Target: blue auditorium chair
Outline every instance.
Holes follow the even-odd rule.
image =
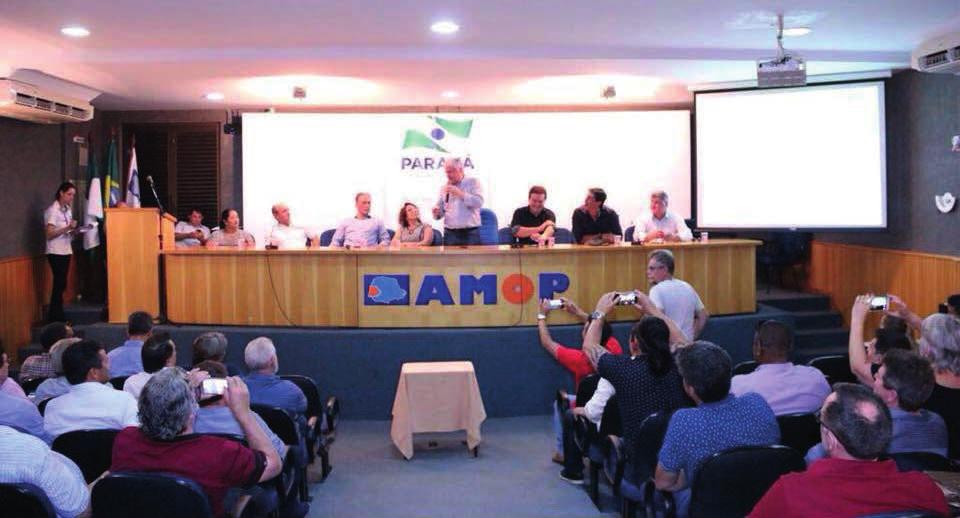
[[[573,244],[574,242],[572,233],[570,229],[559,227],[555,227],[554,237],[555,243],[560,244]]]
[[[19,484],[0,484],[0,502],[3,502],[2,509],[4,513],[9,513],[8,516],[15,516],[21,518],[57,518],[56,513],[46,494],[39,488],[31,484],[17,483]]]
[[[115,518],[136,516],[145,518],[175,516],[185,518],[206,518],[212,516],[210,505],[205,493],[195,481],[174,474],[164,473],[116,472],[106,476],[95,485],[92,492],[92,502],[93,516],[97,518]]]
[[[481,220],[480,233],[481,245],[495,245],[499,243],[498,228],[498,220],[496,215],[492,210],[485,208],[481,208],[480,212]]]
[[[624,240],[625,242],[629,242],[633,241],[635,229],[635,226],[631,225],[626,228],[624,232]]]
[[[514,238],[511,227],[503,227],[498,230],[498,243],[502,245],[508,245],[514,243]]]
[[[332,239],[336,229],[329,229],[322,232],[320,236],[320,246],[326,247],[330,245]]]
[[[443,246],[443,235],[441,231],[434,227],[433,230],[433,240],[431,246]]]

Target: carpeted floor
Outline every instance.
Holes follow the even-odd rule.
[[[553,440],[550,416],[541,416],[489,419],[483,424],[479,458],[473,458],[462,443],[466,435],[462,432],[443,434],[416,434],[415,439],[415,456],[409,461],[404,460],[389,438],[390,421],[342,421],[338,427],[338,437],[331,450],[332,473],[325,483],[312,485],[310,517],[355,517],[378,516],[401,517],[575,517],[618,516],[618,508],[607,484],[601,483],[601,503],[605,512],[599,512],[590,500],[584,486],[576,486],[559,479],[560,466],[551,462]],[[428,441],[436,441],[437,447],[428,447]]]

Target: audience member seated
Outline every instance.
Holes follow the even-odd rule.
[[[50,350],[56,342],[65,338],[69,338],[73,336],[73,330],[68,324],[61,322],[53,322],[46,325],[41,329],[40,336],[40,344],[43,350],[43,353],[26,358],[21,366],[19,376],[21,381],[39,378],[52,378],[57,375],[53,368],[51,359]]]
[[[825,399],[830,393],[830,387],[821,371],[815,368],[803,365],[794,365],[789,360],[793,345],[790,330],[785,324],[774,320],[766,320],[759,325],[754,335],[752,350],[754,360],[758,362],[758,367],[752,373],[734,376],[731,383],[731,393],[738,396],[751,392],[757,393],[763,397],[776,415],[814,412],[819,409]]]
[[[917,471],[899,472],[893,460],[878,460],[890,443],[893,424],[887,406],[865,386],[839,382],[824,403],[820,412],[821,434],[827,457],[802,472],[783,475],[766,493],[751,512],[750,517],[760,518],[855,517],[902,511],[948,516],[950,512],[942,491],[927,475]]]
[[[732,362],[725,350],[709,342],[699,341],[678,350],[677,361],[686,394],[697,404],[696,408],[679,409],[671,417],[660,453],[654,480],[657,490],[673,492],[678,516],[687,516],[690,495],[689,486],[696,476],[698,467],[708,457],[723,450],[743,446],[763,446],[778,443],[780,435],[775,415],[760,395],[749,393],[739,397],[730,394]]]
[[[44,400],[62,395],[70,391],[71,386],[64,373],[62,363],[62,356],[64,351],[71,345],[83,340],[79,338],[66,338],[60,340],[53,345],[50,350],[51,362],[56,377],[47,379],[41,382],[34,393],[34,401],[38,403]]]
[[[136,400],[127,392],[116,390],[105,382],[109,381],[110,360],[101,344],[92,340],[83,340],[70,346],[64,351],[62,359],[64,371],[71,386],[70,392],[51,400],[47,406],[44,416],[44,426],[48,434],[55,438],[63,433],[76,430],[101,429],[121,429],[125,427],[138,425]]]
[[[405,202],[398,215],[398,224],[397,231],[391,243],[391,246],[404,247],[427,246],[431,246],[433,242],[433,230],[431,226],[422,223],[417,205],[410,202]]]
[[[197,247],[203,245],[210,236],[210,229],[202,224],[203,218],[202,212],[195,208],[190,211],[187,221],[178,221],[174,229],[175,235],[175,248],[184,248]]]
[[[225,209],[221,214],[220,227],[212,233],[206,244],[210,247],[226,246],[231,247],[254,247],[256,243],[254,236],[248,232],[240,228],[240,221],[238,212],[234,209]]]
[[[935,382],[933,370],[929,362],[915,353],[896,349],[887,352],[873,383],[873,392],[888,406],[892,419],[892,437],[886,453],[928,452],[947,457],[948,440],[945,423],[939,415],[922,408],[932,392]],[[808,465],[826,456],[823,443],[813,446],[807,456]]]
[[[71,518],[87,513],[90,501],[90,492],[81,471],[74,462],[59,453],[52,451],[48,445],[34,436],[20,432],[8,426],[0,425],[0,484],[30,484],[37,487],[45,493],[58,517]],[[4,504],[0,502],[0,514],[5,515]]]
[[[548,299],[542,299],[540,306],[540,312],[537,316],[538,322],[538,330],[540,342],[544,349],[562,365],[573,374],[574,382],[574,393],[565,396],[571,404],[575,399],[575,391],[584,377],[595,372],[594,368],[590,363],[583,350],[564,346],[553,340],[548,328],[546,320],[551,310]],[[553,462],[563,463],[562,419],[558,409],[554,404],[553,422],[556,441]],[[622,349],[616,338],[612,336],[613,330],[609,323],[603,321],[600,339],[598,343],[602,343],[609,351],[616,355],[622,354]],[[579,320],[586,322],[581,331],[581,337],[585,336],[589,323],[589,315],[579,308],[574,301],[561,297],[564,309]]]
[[[205,433],[228,434],[245,437],[243,430],[221,394],[205,392],[201,386],[199,405],[194,422],[194,433]],[[253,412],[253,418],[267,436],[281,458],[285,456],[287,447],[282,441],[266,424],[259,415]],[[220,363],[208,360],[198,364],[196,368],[209,374],[210,379],[227,379],[226,367]]]
[[[141,351],[141,358],[144,371],[132,375],[125,380],[123,390],[138,399],[143,386],[147,383],[152,374],[165,367],[176,367],[176,346],[167,332],[160,331],[151,335],[143,344]]]
[[[631,356],[605,354],[604,350],[596,346],[597,325],[591,325],[584,339],[584,346],[591,361],[596,367],[599,374],[612,385],[617,395],[624,439],[628,455],[638,447],[640,426],[644,419],[655,412],[678,409],[688,404],[681,377],[671,353],[670,338],[671,334],[669,324],[659,317],[648,314],[642,317],[631,329],[629,341]],[[593,314],[604,321],[616,302],[616,293],[611,293],[601,297]],[[582,462],[565,464],[565,472],[560,476],[567,479],[579,475],[582,480]],[[640,307],[655,307],[643,293],[637,293]],[[632,480],[632,474],[627,473],[627,477]]]
[[[229,376],[241,375],[240,371],[230,364],[226,363],[226,357],[228,345],[228,341],[225,335],[220,332],[205,332],[195,338],[192,344],[192,354],[191,363],[195,367],[200,363],[204,361],[214,361],[225,365]]]
[[[242,380],[235,377],[228,378],[224,398],[248,442],[249,448],[236,441],[213,436],[194,434],[193,416],[196,405],[194,390],[188,382],[186,374],[178,368],[164,368],[152,376],[143,389],[139,402],[140,427],[127,427],[119,433],[114,442],[110,471],[168,472],[192,479],[203,488],[208,497],[215,516],[224,516],[223,499],[230,487],[248,486],[273,478],[281,471],[281,458],[249,409],[249,394]]]
[[[144,371],[141,355],[141,349],[145,340],[149,337],[152,331],[153,323],[151,314],[141,311],[137,311],[130,314],[128,318],[127,340],[120,346],[109,352],[111,367],[110,377],[129,376]]]
[[[690,284],[684,281],[674,278],[675,264],[672,252],[665,249],[658,249],[650,253],[646,274],[651,287],[649,291],[649,296],[656,306],[678,325],[688,341],[695,340],[701,333],[706,325],[709,315],[698,294]]]
[[[351,218],[345,219],[339,223],[332,238],[330,246],[336,247],[361,248],[388,245],[390,241],[390,237],[382,220],[370,215],[371,203],[371,197],[369,193],[362,192],[355,195],[355,202],[356,214]]]
[[[18,395],[12,395],[4,391],[0,391],[0,425],[9,426],[44,440],[48,444],[52,442],[52,438],[47,434],[43,426],[43,419],[36,406],[28,398]],[[0,357],[0,383],[8,378],[8,367],[7,356],[4,352]]]
[[[920,353],[931,362],[935,373],[935,384],[931,395],[923,407],[934,412],[943,418],[947,426],[949,441],[949,458],[960,459],[960,320],[952,315],[938,313],[929,316],[923,320],[921,328]]]
[[[9,365],[6,353],[2,353],[0,356],[0,394],[4,394],[22,399],[27,400],[27,396],[18,383],[9,376]]]
[[[306,410],[307,404],[306,398],[301,389],[291,382],[280,378],[277,374],[279,365],[275,347],[272,341],[266,337],[258,337],[247,344],[244,353],[245,362],[250,372],[244,379],[249,390],[251,403],[280,408],[295,414],[303,415]]]

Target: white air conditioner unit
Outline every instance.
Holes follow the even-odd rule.
[[[39,88],[24,82],[0,77],[0,117],[6,117],[40,123],[52,124],[66,122],[81,122],[90,121],[94,114],[94,108],[90,103],[75,99]]]
[[[954,32],[928,40],[917,47],[912,54],[912,65],[917,70],[926,72],[960,74],[960,32]]]

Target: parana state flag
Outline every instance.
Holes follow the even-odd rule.
[[[103,199],[101,196],[101,186],[95,151],[91,149],[88,164],[88,187],[87,206],[84,217],[84,226],[91,225],[95,228],[83,233],[83,244],[84,250],[89,250],[100,245],[99,230],[96,228],[99,224],[99,220],[103,218]]]
[[[416,148],[430,149],[441,153],[464,154],[468,149],[469,139],[473,124],[473,119],[460,120],[436,116],[427,116],[422,124],[415,128],[406,129],[402,149]]]

